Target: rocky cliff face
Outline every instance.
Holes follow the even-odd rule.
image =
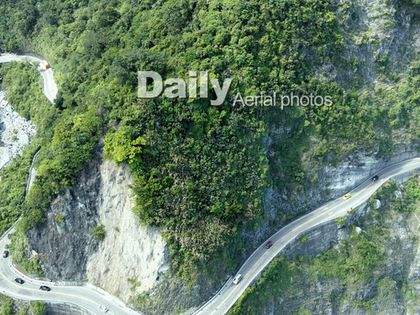
[[[0,169],[2,168],[14,158],[22,153],[23,148],[28,144],[30,140],[35,134],[35,127],[29,122],[18,115],[6,101],[4,92],[0,92]]]
[[[339,12],[346,32],[345,37],[346,47],[344,58],[350,61],[355,61],[350,68],[329,64],[324,64],[319,73],[346,86],[351,86],[355,84],[361,84],[367,86],[374,86],[382,80],[383,76],[404,71],[420,48],[419,37],[420,33],[418,29],[420,11],[413,6],[408,5],[411,1],[385,0],[338,0]]]
[[[134,199],[130,189],[132,180],[127,167],[120,167],[109,161],[104,161],[100,167],[101,186],[99,192],[99,205],[98,209],[99,217],[99,223],[105,227],[105,237],[98,249],[89,258],[87,264],[87,276],[89,281],[118,296],[127,301],[131,296],[151,289],[157,282],[161,273],[165,272],[169,268],[165,256],[165,242],[158,230],[140,225],[132,210],[134,206]]]
[[[200,283],[191,290],[175,279],[168,280],[165,286],[156,289],[152,298],[141,302],[142,309],[158,314],[170,310],[185,309],[205,301],[217,292],[229,273],[233,272],[252,252],[257,247],[282,226],[299,216],[312,210],[331,199],[343,194],[385,166],[417,155],[416,145],[403,136],[397,134],[393,157],[386,157],[380,154],[378,148],[368,151],[357,148],[350,154],[342,157],[337,161],[326,155],[323,161],[312,158],[309,151],[297,156],[303,178],[303,187],[296,189],[290,187],[274,186],[267,189],[264,196],[265,218],[259,224],[258,228],[246,227],[232,244],[226,245],[226,251],[236,254],[222,253],[223,261],[216,261],[219,273],[210,278],[206,274]],[[344,31],[343,40],[346,46],[343,58],[348,64],[323,64],[317,73],[321,78],[333,81],[350,90],[356,89],[361,93],[382,85],[392,89],[392,83],[388,76],[405,72],[413,58],[419,51],[419,12],[403,1],[363,0],[354,1],[346,0],[337,0],[337,9]],[[326,250],[347,236],[333,223],[325,226],[309,235],[309,247],[289,251],[288,255],[295,256],[299,253],[307,255],[315,254]],[[272,126],[266,140],[267,155],[274,160],[278,157],[282,158],[278,143],[291,143],[295,140],[292,121],[291,126],[279,124]],[[321,305],[314,313],[323,313]],[[289,313],[287,308],[283,308],[283,314]],[[302,288],[302,295],[306,294],[306,290]],[[316,294],[317,288],[312,288]],[[237,266],[232,268],[229,264]]]
[[[86,266],[88,257],[98,248],[99,242],[90,233],[98,223],[97,204],[97,198],[101,182],[99,175],[99,164],[95,162],[90,163],[80,175],[78,179],[78,184],[72,188],[67,190],[53,201],[47,215],[46,223],[42,226],[29,232],[28,239],[31,247],[42,261],[42,266],[45,273],[46,277],[52,280],[66,280],[81,281],[86,279]]]
[[[45,224],[29,232],[28,237],[31,247],[40,258],[46,277],[53,280],[88,281],[127,301],[135,294],[148,290],[159,280],[159,274],[167,270],[167,261],[165,256],[166,246],[158,230],[141,226],[132,211],[133,207],[133,198],[130,188],[132,179],[127,168],[118,166],[113,163],[98,158],[93,161],[82,171],[77,180],[77,184],[64,192],[54,200],[47,214],[47,219]],[[99,235],[94,232],[99,226],[101,231]]]
[[[411,180],[410,185],[401,183],[407,179],[402,175],[398,184],[391,183],[384,187],[367,203],[354,210],[349,217],[332,222],[316,228],[289,244],[278,261],[265,271],[253,289],[249,290],[240,304],[232,310],[233,314],[248,314],[251,309],[253,314],[418,314],[419,274],[418,256],[419,224],[416,213],[416,207],[412,188],[415,181]]]
[[[165,257],[165,244],[159,232],[139,225],[132,213],[133,202],[129,187],[131,180],[127,170],[108,162],[94,161],[80,175],[75,186],[56,198],[47,215],[47,221],[45,225],[29,233],[29,239],[32,247],[40,256],[46,275],[53,279],[87,280],[127,300],[134,295],[148,290],[156,285],[161,274],[167,268]],[[356,78],[362,82],[362,86],[369,87],[377,84],[383,74],[383,70],[376,61],[381,58],[387,58],[391,72],[399,72],[407,66],[413,55],[418,50],[419,36],[416,12],[409,12],[401,1],[364,0],[357,1],[351,12],[345,12],[348,35],[348,48],[346,52],[348,60],[358,60],[359,64],[351,69],[331,64],[323,65],[319,72],[331,80],[339,82],[344,86],[351,86]],[[295,191],[274,187],[267,190],[264,198],[265,220],[257,230],[245,229],[239,237],[246,246],[234,260],[239,264],[263,241],[271,234],[294,217],[313,209],[322,203],[343,193],[387,164],[416,155],[414,146],[405,146],[403,141],[395,151],[395,159],[382,158],[374,152],[357,152],[335,164],[316,161],[302,157],[301,165],[307,179],[303,190]],[[214,279],[204,279],[201,284],[192,289],[170,278],[155,292],[162,302],[160,306],[151,306],[151,312],[161,313],[190,307],[204,301],[216,291],[226,274],[227,266],[220,269],[220,278],[215,284]],[[290,247],[287,253],[291,258],[300,255],[314,255],[329,248],[348,236],[348,232],[332,223],[310,233],[306,245]],[[325,304],[314,307],[315,313],[332,313],[340,311],[350,312],[349,306],[339,306],[331,302],[331,291],[340,292],[344,289],[333,280],[315,284],[303,283],[301,295],[320,296]],[[268,143],[287,140],[292,131],[282,126],[277,126],[270,133]],[[103,240],[95,239],[91,232],[98,226],[103,227]],[[354,290],[354,294],[369,295],[373,287],[362,287]],[[402,222],[395,230],[402,234],[405,227]],[[395,264],[406,269],[407,263],[402,261]],[[341,7],[346,7],[347,0],[340,0]],[[293,300],[283,308],[286,313]],[[412,247],[406,242],[406,249],[411,251]],[[404,252],[400,251],[401,257],[407,257]],[[268,145],[268,154],[273,149]],[[412,273],[415,278],[416,272],[413,268]]]
[[[365,233],[378,227],[379,223],[375,213],[383,219],[379,227],[382,231],[381,244],[384,250],[382,262],[375,267],[367,282],[357,283],[344,283],[336,279],[326,278],[315,280],[302,278],[300,284],[302,286],[301,293],[291,295],[286,297],[283,302],[272,308],[276,314],[286,310],[298,310],[303,307],[312,312],[319,314],[366,314],[370,312],[377,314],[417,314],[420,306],[412,300],[412,295],[418,295],[418,281],[419,277],[418,252],[419,223],[415,213],[408,215],[393,210],[389,200],[381,200],[381,204],[377,209],[373,209],[371,205],[364,205],[355,212],[339,230],[339,234],[332,226],[336,223],[329,224],[331,232],[317,234],[323,230],[319,228],[309,233],[307,243],[291,245],[287,252],[289,257],[293,258],[310,253],[314,256],[325,251],[317,245],[329,239],[332,243],[339,244],[350,237],[351,233]],[[401,191],[397,190],[396,194],[401,198]]]
[[[370,308],[374,314],[417,314],[419,308],[418,303],[412,302],[404,294],[419,295],[419,248],[418,244],[419,230],[419,222],[416,213],[409,216],[395,212],[387,212],[389,204],[386,200],[377,200],[371,205],[364,205],[348,218],[345,224],[330,222],[311,231],[286,247],[283,253],[288,259],[312,258],[332,248],[338,248],[339,244],[350,238],[352,232],[357,229],[358,233],[364,233],[378,223],[376,218],[369,214],[373,212],[385,218],[382,228],[390,234],[384,240],[385,256],[383,265],[374,272],[374,277],[367,283],[347,286],[336,279],[319,279],[315,281],[307,274],[297,278],[294,289],[266,305],[263,312],[255,312],[255,314],[307,314],[302,311],[309,311],[308,314],[366,314],[370,313],[364,308]],[[320,187],[324,187],[325,191],[312,189],[294,204],[306,205],[340,195],[370,175],[374,174],[376,170],[396,161],[405,159],[416,155],[413,150],[401,151],[400,156],[390,159],[378,159],[362,155],[356,155],[334,167],[324,167],[317,170],[322,180]],[[269,213],[274,219],[278,214],[276,209],[289,209],[289,203],[280,197],[273,199],[275,195],[272,191],[268,205],[272,207]],[[401,197],[401,190],[394,193]],[[401,177],[399,182],[403,182],[407,178]],[[268,230],[271,225],[266,224]]]
[[[343,38],[346,48],[340,64],[322,64],[317,74],[323,80],[333,81],[350,90],[355,89],[362,93],[373,90],[380,86],[390,89],[394,88],[390,79],[391,75],[399,75],[406,72],[415,55],[420,52],[419,40],[420,36],[419,19],[419,11],[412,6],[403,1],[361,0],[354,1],[340,0],[337,3],[337,12],[344,30]],[[267,189],[265,196],[265,207],[268,223],[259,230],[262,235],[272,225],[278,225],[299,214],[314,208],[326,201],[344,193],[381,168],[389,164],[415,156],[417,152],[415,141],[406,138],[396,132],[393,157],[386,157],[379,152],[378,148],[374,148],[368,151],[356,148],[352,153],[343,157],[338,162],[329,156],[324,156],[322,161],[314,159],[309,152],[304,152],[298,162],[304,175],[304,188],[294,190],[289,187],[274,187]],[[293,141],[293,126],[289,127],[277,125],[271,127],[267,143],[268,156],[275,157],[282,155],[276,149],[276,143],[281,143]],[[313,139],[313,147],[317,146],[317,139]]]

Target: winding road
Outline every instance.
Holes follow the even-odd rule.
[[[68,304],[73,305],[90,314],[99,314],[103,313],[114,314],[139,314],[125,305],[122,301],[99,288],[89,284],[83,285],[69,285],[34,279],[23,274],[13,266],[10,256],[7,258],[0,258],[0,293],[4,294],[17,299],[31,301],[40,300],[57,304]],[[53,69],[41,70],[40,64],[47,63],[39,58],[27,55],[0,54],[0,63],[15,62],[29,62],[37,67],[43,78],[43,91],[46,97],[53,103],[57,95],[58,90],[53,75]],[[14,231],[14,226],[0,238],[0,253],[4,252],[10,242],[10,236]],[[46,292],[39,289],[41,285],[49,286],[52,290],[50,292]],[[25,281],[24,285],[18,284],[13,280],[19,277]],[[104,309],[108,309],[107,313]]]
[[[253,252],[237,273],[242,275],[242,279],[236,286],[231,278],[212,299],[195,312],[195,314],[225,314],[234,304],[248,287],[257,279],[264,268],[291,242],[304,233],[318,226],[346,215],[353,209],[367,201],[380,187],[390,179],[403,174],[414,173],[420,168],[420,158],[413,158],[389,166],[376,173],[380,178],[376,181],[367,179],[353,190],[347,198],[341,197],[332,201],[292,222],[270,237],[272,245],[268,250],[263,244]],[[75,305],[89,313],[94,314],[105,313],[104,306],[109,309],[108,314],[139,314],[126,306],[123,302],[100,289],[91,285],[77,286],[68,285],[33,279],[23,274],[16,269],[9,258],[0,258],[0,292],[17,299],[28,300],[41,300],[49,302]],[[40,72],[44,80],[44,93],[52,103],[57,95],[57,86],[54,81],[52,69]],[[39,65],[43,60],[30,56],[20,56],[3,53],[0,57],[0,63],[15,61],[25,61]],[[9,237],[14,231],[13,227],[0,238],[0,252],[4,251],[9,241]],[[49,292],[39,291],[40,285],[47,285],[53,289]],[[20,285],[13,280],[18,277],[24,279],[26,284]]]
[[[50,68],[45,70],[41,70],[41,64],[47,64],[47,62],[37,57],[29,55],[4,54],[3,54],[0,54],[0,63],[19,62],[28,62],[34,65],[36,65],[43,79],[43,92],[49,101],[53,103],[58,93],[58,88],[56,83],[54,79],[53,70],[54,69]]]
[[[121,301],[100,289],[90,285],[76,286],[61,284],[57,284],[52,282],[33,279],[23,274],[14,267],[10,257],[6,258],[1,258],[0,267],[0,292],[4,294],[17,299],[31,301],[40,300],[57,304],[66,304],[75,305],[83,311],[90,314],[98,314],[105,313],[105,307],[109,309],[108,314],[139,314],[129,308]],[[9,242],[9,235],[13,233],[13,228],[4,235],[0,241],[0,251],[3,252]],[[41,285],[45,285],[53,289],[49,292],[39,290]],[[13,279],[20,278],[26,282],[22,285],[18,284]]]
[[[249,286],[257,279],[264,268],[291,242],[304,233],[318,226],[328,222],[347,215],[354,209],[364,203],[384,184],[390,179],[400,175],[415,172],[420,168],[420,158],[413,158],[389,166],[376,173],[380,178],[376,181],[367,179],[351,191],[347,197],[341,197],[330,202],[290,223],[269,238],[273,245],[268,249],[265,247],[265,243],[255,250],[238,271],[236,275],[242,274],[242,279],[237,285],[233,284],[233,280],[230,278],[220,291],[208,302],[195,312],[195,314],[225,314],[235,303]]]

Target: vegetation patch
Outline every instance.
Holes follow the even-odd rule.
[[[35,254],[30,252],[28,241],[26,235],[26,231],[22,225],[18,225],[16,230],[12,237],[10,247],[11,256],[14,262],[21,270],[27,274],[39,277],[43,277],[43,272],[40,263],[39,257]]]
[[[19,186],[15,204],[4,204],[10,214],[1,224],[6,227],[22,213],[26,215],[22,223],[26,229],[42,222],[51,202],[64,188],[72,186],[76,177],[104,140],[105,155],[119,163],[128,163],[133,173],[136,202],[135,212],[143,222],[161,229],[171,249],[173,271],[187,282],[196,283],[199,272],[211,270],[210,260],[238,257],[237,253],[225,253],[227,246],[246,228],[257,226],[263,215],[262,202],[264,189],[270,186],[290,192],[302,190],[307,180],[302,160],[306,154],[312,163],[334,158],[338,160],[360,149],[390,156],[394,147],[394,130],[403,129],[406,139],[413,139],[414,125],[410,119],[418,110],[418,65],[413,64],[410,72],[386,86],[374,90],[343,87],[324,76],[317,76],[322,65],[353,66],[343,59],[344,35],[336,1],[331,0],[239,1],[174,0],[161,2],[120,0],[91,2],[64,0],[58,5],[49,1],[35,2],[21,0],[13,2],[5,1],[0,4],[4,18],[0,22],[0,49],[11,51],[32,50],[44,55],[53,65],[61,91],[54,105],[49,104],[41,92],[39,75],[29,65],[15,64],[3,66],[1,73],[9,101],[23,116],[32,120],[39,130],[37,145],[41,148],[37,170],[37,179],[24,203],[21,179],[11,187]],[[214,79],[234,78],[227,103],[219,107],[211,106],[208,99],[172,100],[165,99],[137,100],[137,70],[157,71],[164,77],[187,77],[189,70],[207,70]],[[272,108],[231,108],[230,103],[235,94],[256,95],[262,92],[292,93],[330,95],[335,103],[331,108],[289,108],[283,112]],[[374,250],[366,245],[359,250]],[[233,245],[238,252],[244,249]],[[234,268],[237,261],[228,264]]]
[[[18,304],[13,301],[14,300],[4,295],[0,295],[0,314],[3,315],[46,315],[46,303],[38,301],[27,303],[20,303]]]
[[[351,305],[352,309],[371,310],[379,305],[385,309],[392,309],[393,304],[401,295],[405,296],[402,302],[410,303],[415,295],[405,279],[399,274],[383,275],[383,271],[387,270],[385,264],[394,258],[392,252],[385,250],[393,241],[390,237],[390,228],[386,222],[397,215],[408,221],[413,210],[419,200],[418,195],[420,188],[418,176],[407,181],[402,187],[392,181],[382,187],[370,200],[371,209],[366,218],[360,219],[363,227],[361,233],[356,233],[354,226],[350,226],[349,237],[336,248],[330,249],[314,258],[302,257],[292,260],[282,257],[278,257],[273,260],[254,285],[248,288],[230,311],[230,314],[265,314],[269,305],[273,305],[278,311],[283,310],[291,314],[304,314],[308,312],[319,303],[334,301],[338,307],[344,303]],[[359,292],[365,285],[369,285],[376,282],[376,293],[368,298],[355,296],[350,292]],[[314,287],[318,288],[324,286],[326,293],[319,292],[316,288],[316,295],[306,300],[301,298],[302,293],[309,296],[313,293],[307,291]],[[374,210],[373,206],[375,198],[381,200],[382,205],[380,209]],[[305,301],[305,305],[296,304],[296,309],[290,309],[293,300]],[[395,193],[401,191],[401,195]]]
[[[97,240],[99,241],[103,241],[104,240],[106,235],[106,231],[104,225],[100,224],[101,225],[97,225],[91,232],[92,236]]]

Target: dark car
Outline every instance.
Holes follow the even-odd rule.
[[[376,181],[380,178],[378,177],[380,176],[377,175],[373,176],[371,180],[375,182]]]
[[[3,258],[5,258],[9,257],[9,251],[7,250],[6,249],[3,253]]]
[[[268,249],[272,247],[273,243],[271,240],[267,241],[265,244],[265,248]]]
[[[43,285],[41,287],[40,285],[40,290],[45,291],[51,291],[51,288],[47,286]]]
[[[26,282],[24,280],[20,278],[16,278],[15,281],[16,282],[20,284],[24,284]]]

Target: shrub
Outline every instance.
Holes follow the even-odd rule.
[[[94,238],[99,241],[103,241],[104,240],[106,235],[106,231],[104,225],[100,224],[101,225],[98,225],[94,228],[93,229],[91,233]]]

